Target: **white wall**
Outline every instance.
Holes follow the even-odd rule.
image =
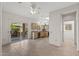
[[[31,36],[31,22],[37,22],[37,19],[34,19],[26,17],[21,16],[14,14],[4,11],[3,10],[3,15],[2,20],[3,18],[2,25],[2,31],[3,29],[2,34],[3,32],[2,37],[3,35],[2,40],[2,45],[4,45],[10,43],[11,43],[10,32],[10,27],[11,23],[17,23],[15,22],[20,23],[27,23],[28,25],[28,31],[29,29],[28,34],[28,38],[32,37]]]
[[[2,55],[2,3],[0,1],[0,55]]]
[[[65,21],[64,24],[64,40],[74,40],[74,21]],[[67,24],[71,24],[72,28],[72,30],[65,30],[65,25]]]
[[[51,12],[50,11],[50,15],[49,18],[50,16],[49,21],[49,34],[50,32],[49,37],[49,41],[52,45],[54,42],[55,46],[56,44],[61,45],[62,45],[63,39],[63,34],[62,30],[63,32],[62,27],[62,21],[63,23],[62,19],[62,15],[65,14],[69,13],[76,12],[76,32],[75,30],[76,34],[75,32],[77,45],[77,50],[79,50],[79,4],[75,4],[77,5],[73,5],[62,9]],[[57,27],[54,31],[53,28],[55,28],[51,25],[57,25],[54,27]],[[54,19],[56,22],[54,24]],[[56,32],[54,35],[53,32]],[[54,38],[53,39],[53,37],[54,37]],[[56,43],[56,42],[57,42],[58,43]]]
[[[49,25],[49,40],[50,44],[53,44],[59,46],[61,45],[62,35],[62,28],[61,24],[62,26],[62,21],[60,15],[56,13],[55,13],[51,15],[50,14]]]

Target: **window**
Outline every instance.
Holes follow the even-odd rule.
[[[65,24],[65,30],[72,30],[72,24]]]

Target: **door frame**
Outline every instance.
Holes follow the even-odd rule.
[[[77,20],[78,20],[77,17],[78,13],[77,15],[77,10],[73,11],[71,11],[61,14],[62,20],[62,45],[64,42],[64,24],[63,15],[70,14],[71,13],[75,13],[75,17],[76,19],[74,21],[73,19],[74,23],[74,44],[76,49],[77,47],[77,42],[78,44],[77,39]]]
[[[11,31],[11,26],[10,28],[11,24],[16,23],[22,24],[22,22],[11,22],[9,25],[9,27],[10,31],[9,32]],[[9,35],[10,33],[9,37],[12,44],[13,43],[11,39],[11,34],[10,32]],[[21,38],[21,32],[20,35],[20,40],[19,41],[23,40]]]

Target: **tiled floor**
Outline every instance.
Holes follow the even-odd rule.
[[[68,56],[79,55],[79,52],[75,50],[77,49],[74,48],[74,45],[73,47],[69,41],[65,41],[62,47],[57,47],[53,45],[49,44],[48,38],[42,38],[44,39],[40,38],[42,39],[30,40],[24,40],[20,42],[18,42],[8,45],[4,46],[2,50],[3,50],[3,55],[12,56]]]

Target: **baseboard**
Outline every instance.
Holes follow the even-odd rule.
[[[8,44],[3,44],[2,47],[12,44],[10,43],[6,43]]]
[[[57,43],[51,42],[49,42],[51,46],[52,45],[58,47],[60,47],[62,45]]]

